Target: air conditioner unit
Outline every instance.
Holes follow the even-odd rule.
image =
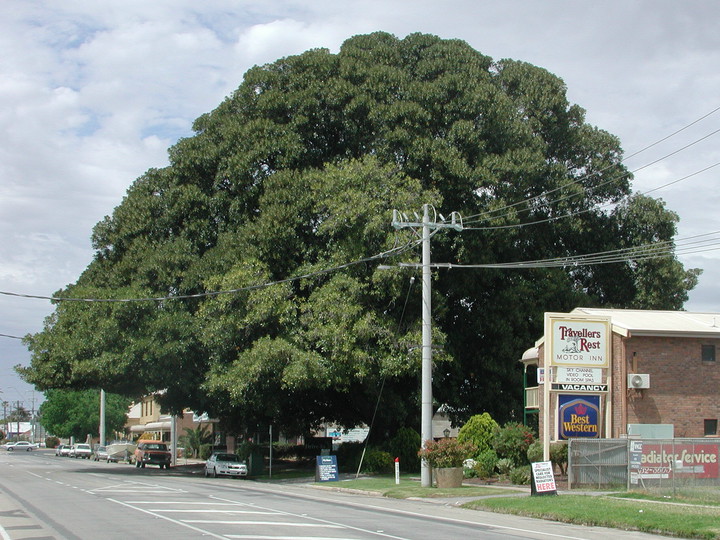
[[[645,389],[650,388],[650,374],[627,374],[627,384],[628,388],[639,389]]]

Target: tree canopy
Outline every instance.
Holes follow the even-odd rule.
[[[459,212],[467,226],[463,232],[443,231],[433,237],[433,261],[472,264],[533,260],[620,249],[649,243],[672,242],[678,218],[659,200],[632,193],[618,138],[585,122],[583,108],[568,102],[563,80],[543,69],[514,59],[495,61],[461,42],[416,33],[400,39],[383,32],[349,38],[336,55],[320,48],[248,70],[240,87],[213,111],[196,119],[193,135],[171,147],[169,167],[150,170],[136,180],[112,215],[96,225],[92,235],[96,257],[75,283],[56,293],[56,298],[163,298],[136,302],[58,302],[43,331],[27,338],[33,361],[22,376],[40,388],[102,388],[133,396],[164,389],[163,404],[177,412],[185,406],[221,417],[229,429],[249,429],[269,423],[299,434],[325,420],[348,426],[371,422],[382,389],[376,420],[381,434],[418,423],[421,315],[420,286],[411,287],[409,270],[379,271],[377,254],[392,253],[390,263],[418,261],[417,237],[412,230],[391,228],[393,208],[411,214],[429,203],[440,213]],[[433,282],[434,343],[443,348],[435,356],[434,394],[460,420],[486,411],[501,422],[517,416],[523,398],[517,359],[542,334],[543,313],[585,306],[681,309],[699,272],[685,269],[674,256],[570,268],[437,270]]]
[[[88,434],[95,435],[99,434],[100,414],[100,393],[92,390],[75,391],[51,389],[46,392],[46,399],[41,405],[39,411],[42,424],[48,432],[58,437],[67,438],[74,437],[79,440],[84,440]],[[105,426],[108,433],[115,431],[122,431],[127,419],[126,417],[130,403],[128,398],[115,394],[105,393]]]

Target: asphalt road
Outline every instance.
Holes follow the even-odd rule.
[[[527,538],[549,540],[576,539],[644,539],[661,537],[646,534],[564,524],[462,509],[448,504],[398,500],[317,489],[305,484],[266,484],[243,479],[205,478],[199,474],[186,474],[180,469],[161,470],[155,467],[140,469],[124,464],[112,464],[56,457],[50,450],[18,453],[0,452],[0,540],[49,539],[86,540],[109,539],[146,539],[151,540],[195,538],[240,539],[307,539],[311,540],[364,539],[393,539],[436,540],[465,538],[500,539]]]

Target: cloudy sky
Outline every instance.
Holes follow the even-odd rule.
[[[367,0],[360,2],[337,0],[151,0],[62,0],[2,0],[0,10],[0,292],[47,296],[75,280],[91,260],[90,229],[120,203],[129,185],[148,168],[167,165],[167,147],[190,133],[192,120],[215,107],[240,84],[247,68],[321,46],[335,53],[349,36],[381,30],[403,37],[416,31],[465,40],[474,48],[495,59],[516,58],[548,69],[566,81],[569,99],[587,109],[587,121],[620,137],[628,157],[679,130],[676,134],[625,161],[635,173],[634,190],[652,193],[680,216],[678,240],[720,231],[718,182],[720,154],[720,112],[708,115],[720,106],[720,34],[717,30],[720,4],[707,0],[607,0],[603,2],[552,0]],[[53,311],[48,301],[0,295],[0,399],[36,406],[43,397],[15,376],[12,365],[29,363],[29,353],[14,337],[41,330],[43,319]],[[686,308],[691,311],[720,312],[720,251],[690,250],[679,255],[686,267],[700,267],[705,271]]]

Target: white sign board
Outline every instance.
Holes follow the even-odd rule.
[[[531,464],[532,468],[532,474],[533,480],[531,493],[539,495],[548,494],[556,494],[557,492],[555,480],[551,461],[547,461],[545,462],[534,462]]]
[[[557,378],[556,382],[563,383],[589,383],[598,384],[602,383],[602,369],[600,368],[563,367],[557,367]]]
[[[550,365],[566,367],[587,367],[604,368],[609,367],[611,343],[611,334],[609,318],[587,318],[575,317],[570,314],[546,314],[546,328],[549,327],[546,333],[546,344],[549,348],[550,356]]]

